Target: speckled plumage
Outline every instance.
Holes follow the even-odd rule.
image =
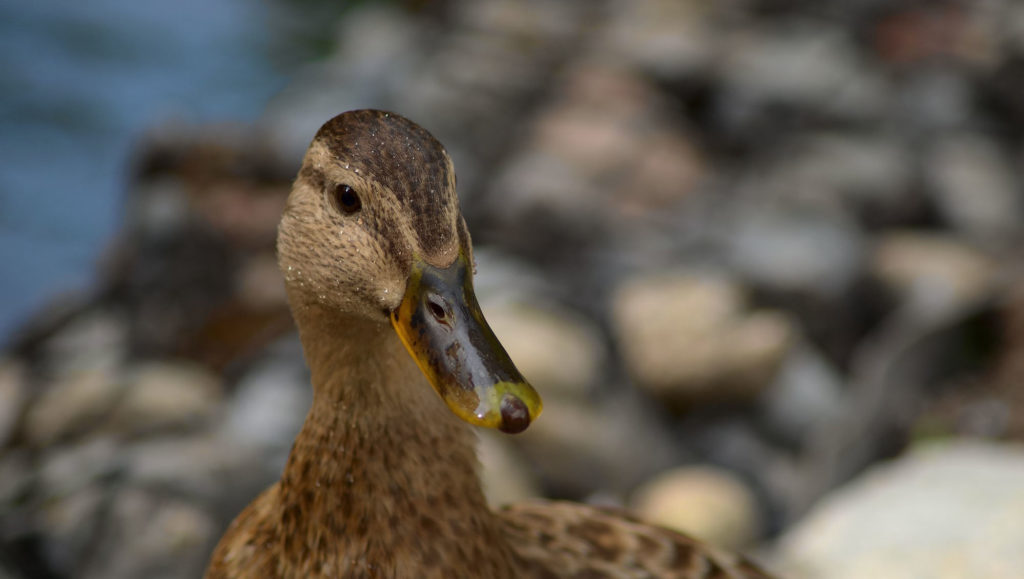
[[[280,481],[256,498],[231,524],[212,556],[206,577],[487,578],[768,577],[740,559],[715,553],[687,537],[638,522],[623,513],[568,503],[531,503],[491,512],[478,482],[474,432],[444,407],[389,325],[388,315],[401,301],[414,255],[438,267],[448,266],[460,251],[470,256],[469,237],[459,212],[451,163],[442,146],[422,128],[396,115],[377,111],[353,111],[334,118],[319,131],[304,160],[279,228],[278,251],[290,302],[311,371],[314,394],[312,407],[293,447]],[[344,183],[359,191],[363,209],[349,216],[332,206],[331,190]]]

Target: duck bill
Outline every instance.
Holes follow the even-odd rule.
[[[485,321],[473,291],[471,269],[465,256],[461,253],[447,269],[436,268],[420,260],[415,261],[402,303],[391,315],[391,321],[401,340],[433,387],[453,412],[468,423],[514,433],[524,431],[543,409],[540,397],[521,375]]]

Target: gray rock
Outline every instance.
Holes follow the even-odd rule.
[[[220,428],[224,436],[240,444],[254,446],[264,449],[269,456],[278,457],[286,455],[301,427],[312,402],[312,389],[307,371],[301,361],[297,340],[290,338],[286,342],[295,342],[293,349],[283,342],[278,344],[277,352],[253,368],[242,378],[228,402],[225,415]]]
[[[897,210],[908,202],[908,196],[911,192],[914,160],[906,144],[894,136],[886,134],[859,135],[837,132],[810,134],[798,139],[790,146],[770,154],[778,155],[770,165],[766,176],[762,170],[750,177],[751,181],[746,187],[759,197],[771,196],[785,202],[794,202],[803,207],[813,207],[825,212],[846,211],[850,207]]]
[[[866,249],[862,234],[854,223],[836,215],[813,211],[787,210],[774,206],[764,206],[752,199],[738,208],[727,227],[730,264],[747,280],[766,289],[829,301],[842,296],[861,275],[866,261]]]
[[[96,541],[95,549],[87,564],[76,570],[76,575],[85,579],[125,579],[143,577],[184,579],[201,576],[208,560],[209,552],[216,538],[217,526],[207,514],[190,503],[157,495],[129,487],[117,493],[110,507],[109,518]]]
[[[832,420],[844,410],[844,385],[842,376],[811,344],[801,341],[790,352],[783,363],[772,386],[766,390],[762,408],[764,418],[775,432],[793,444],[802,444],[809,433],[814,432],[816,427]]]
[[[569,401],[558,397],[546,399],[543,414],[527,431],[511,439],[549,487],[559,489],[559,495],[583,497],[599,490],[618,494],[634,487],[648,477],[677,463],[680,454],[670,437],[635,400],[621,396],[604,401],[600,406]]]
[[[722,44],[723,58],[715,68],[726,91],[725,100],[739,100],[782,104],[820,110],[846,118],[873,118],[881,114],[886,104],[887,87],[881,76],[867,67],[846,35],[817,23],[811,25],[759,29],[752,27],[730,35]]]
[[[1005,243],[1008,237],[1021,234],[1024,215],[1024,186],[1004,154],[990,138],[979,134],[955,134],[939,140],[933,144],[925,159],[926,179],[928,190],[942,214],[953,226],[979,241],[989,243]]]
[[[1024,529],[1019,522],[1024,519],[1024,446],[955,439],[916,451],[893,462],[876,467],[847,486],[831,494],[783,538],[780,544],[780,568],[789,577],[847,579],[882,576],[894,579],[927,577],[986,579],[1017,578],[1024,567]]]
[[[70,374],[91,371],[110,371],[119,366],[125,358],[127,347],[127,330],[122,318],[99,309],[94,309],[83,315],[77,317],[46,342],[44,349],[49,371],[58,378]]]
[[[757,535],[760,526],[757,499],[746,484],[729,471],[709,465],[681,466],[659,474],[634,492],[629,504],[644,520],[697,537],[713,545],[729,549],[739,549],[749,545]]]
[[[745,298],[739,286],[726,279],[673,274],[633,279],[616,293],[612,309],[615,333],[627,367],[640,386],[661,400],[673,406],[680,406],[706,399],[752,399],[772,381],[789,348],[794,335],[793,323],[779,311],[745,311]]]
[[[260,469],[259,454],[256,447],[243,445],[220,436],[205,433],[183,438],[158,438],[141,441],[130,445],[120,451],[124,461],[124,472],[134,485],[214,503],[239,486],[238,481],[253,477]],[[268,477],[257,483],[257,488],[270,484],[273,480]]]
[[[113,438],[104,436],[90,438],[73,444],[53,448],[46,454],[38,471],[40,486],[35,492],[45,500],[58,500],[119,472],[123,466],[123,462],[119,447]]]
[[[108,368],[95,368],[66,373],[54,383],[47,386],[45,391],[34,401],[26,413],[24,431],[27,442],[34,446],[47,446],[72,434],[96,427],[115,405],[123,389],[122,380]]]
[[[104,427],[120,434],[133,435],[171,429],[179,429],[206,421],[214,415],[222,398],[222,389],[220,379],[201,367],[184,363],[150,362],[129,370],[126,389]]]
[[[654,72],[662,77],[673,79],[687,78],[704,72],[712,64],[717,46],[717,37],[709,19],[713,12],[712,6],[704,2],[663,0],[640,0],[636,1],[610,3],[606,28],[599,37],[599,48],[624,59],[634,66]]]

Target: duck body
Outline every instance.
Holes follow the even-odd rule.
[[[293,446],[280,481],[262,493],[232,523],[213,553],[206,578],[484,578],[769,577],[741,559],[715,553],[683,535],[641,523],[621,513],[570,503],[536,502],[491,512],[479,484],[474,434],[468,422],[517,433],[540,413],[540,400],[515,369],[484,321],[472,293],[472,249],[454,191],[454,172],[445,149],[426,131],[402,117],[382,111],[350,111],[324,124],[307,153],[278,230],[278,257],[314,387],[313,404]]]

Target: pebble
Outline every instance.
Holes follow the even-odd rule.
[[[817,427],[836,419],[843,412],[846,401],[844,380],[838,369],[810,344],[801,339],[792,349],[782,365],[772,386],[766,390],[762,403],[764,420],[780,438],[797,447],[806,444],[808,435],[817,431]]]
[[[780,207],[771,207],[752,201],[743,205],[733,214],[727,227],[730,265],[745,279],[754,285],[775,292],[780,292],[827,301],[834,300],[845,294],[860,277],[866,261],[866,243],[860,230],[853,222],[834,214],[793,209],[785,211]]]
[[[964,440],[938,443],[876,467],[830,495],[781,539],[779,568],[795,579],[827,577],[834,579],[884,577],[892,579],[933,578],[1016,579],[1024,567],[1024,491],[1024,446]]]
[[[25,419],[24,434],[30,445],[37,446],[47,446],[76,433],[96,427],[110,413],[122,391],[123,387],[121,379],[109,371],[101,368],[70,373],[50,384],[28,409]]]
[[[979,242],[1000,244],[1019,231],[1024,212],[1024,197],[1021,193],[1019,180],[1004,154],[989,137],[978,134],[965,133],[949,135],[934,142],[925,158],[925,176],[929,192],[942,215],[957,229]]]
[[[897,231],[879,236],[872,259],[871,269],[874,276],[903,301],[915,300],[927,305],[934,311],[950,312],[976,302],[992,293],[998,269],[995,261],[981,251],[952,236],[925,232]]]
[[[578,400],[585,399],[589,390],[599,383],[607,354],[597,329],[586,321],[565,311],[522,304],[510,304],[489,309],[486,314],[488,322],[519,370],[546,399],[550,396],[564,396]]]
[[[708,464],[678,467],[660,474],[643,485],[632,494],[629,506],[648,522],[691,535],[718,547],[734,550],[747,547],[758,533],[760,523],[756,498],[746,484],[729,471]]]
[[[489,431],[480,430],[477,452],[481,467],[480,472],[481,483],[489,505],[493,508],[516,503],[542,496],[539,485],[530,465],[520,456],[512,445],[502,435]]]
[[[192,424],[202,423],[214,416],[221,402],[222,394],[220,379],[200,367],[184,363],[148,362],[129,370],[125,391],[105,425],[108,430],[130,436],[164,430],[180,429]]]
[[[679,274],[660,274],[632,280],[617,292],[612,305],[613,318],[617,341],[627,367],[640,386],[669,405],[678,407],[704,399],[752,399],[771,383],[793,340],[794,328],[787,317],[776,311],[746,311],[743,290],[735,283],[726,279]]]

